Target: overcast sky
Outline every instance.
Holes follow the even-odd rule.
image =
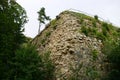
[[[71,8],[74,9],[82,11],[87,13],[91,15],[97,15],[105,20],[112,22],[113,24],[120,27],[120,0],[17,0],[18,3],[23,7],[24,7],[27,13],[29,21],[25,26],[25,30],[24,34],[27,36],[32,37],[32,38],[36,36],[38,32],[38,28],[39,24],[38,19],[37,21],[38,16],[37,12],[39,11],[41,7],[45,7],[46,11],[46,14],[52,18],[52,19],[61,12],[65,10],[67,10]],[[44,27],[45,26],[41,27],[44,28]]]

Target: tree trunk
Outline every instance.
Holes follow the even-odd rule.
[[[40,33],[40,29],[41,25],[39,22],[39,24],[38,35]]]

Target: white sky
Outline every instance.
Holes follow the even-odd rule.
[[[97,15],[105,20],[112,22],[113,24],[120,27],[120,0],[17,0],[18,3],[23,7],[24,7],[27,13],[29,21],[25,26],[25,30],[24,34],[27,36],[32,37],[32,38],[36,36],[38,32],[38,28],[39,24],[38,19],[37,21],[38,16],[37,12],[39,11],[41,7],[45,7],[46,11],[46,14],[52,18],[52,19],[61,12],[65,10],[70,9],[70,8],[75,9],[88,13],[92,15]],[[42,28],[44,28],[43,26]]]

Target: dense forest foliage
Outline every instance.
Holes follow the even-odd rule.
[[[27,17],[26,12],[15,0],[0,0],[0,79],[3,80],[47,80],[52,79],[54,67],[52,64],[52,62],[48,59],[45,60],[46,57],[49,57],[47,56],[42,56],[44,57],[39,56],[37,50],[36,52],[36,48],[32,46],[27,44],[25,45],[22,44],[27,40],[26,38],[22,32],[24,31],[24,25],[27,21]]]
[[[25,36],[22,33],[24,29],[23,27],[27,20],[26,17],[27,17],[26,14],[25,10],[17,3],[13,0],[1,0],[0,3],[0,76],[1,80],[13,80],[14,76],[13,76],[15,73],[12,63],[14,62],[13,57],[15,57],[15,52],[20,46],[24,41],[25,40]]]

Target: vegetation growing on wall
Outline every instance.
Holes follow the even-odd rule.
[[[98,51],[94,49],[92,52],[92,57],[93,61],[96,61],[98,57]]]
[[[79,32],[82,33],[84,33],[86,36],[95,37],[103,41],[104,47],[104,49],[107,49],[103,52],[107,57],[107,59],[109,64],[110,70],[107,72],[109,72],[108,77],[104,80],[118,80],[120,79],[119,75],[120,77],[120,68],[119,70],[120,66],[119,64],[120,62],[120,53],[119,55],[120,49],[120,40],[117,44],[117,42],[120,38],[119,39],[120,33],[119,28],[113,27],[113,26],[110,22],[110,24],[106,22],[101,22],[103,21],[98,20],[98,16],[94,16],[94,18],[84,15],[84,14],[72,12],[66,11],[66,13],[69,13],[74,16],[78,18],[79,19],[79,23],[81,24]],[[96,70],[92,68],[87,70],[89,71],[87,72],[90,77],[94,79],[91,80],[94,80],[96,75],[98,78],[98,75],[97,70]],[[93,60],[96,60],[98,56],[98,52],[95,50],[92,51],[92,56]],[[77,80],[77,77],[75,77],[76,79]],[[91,25],[88,24],[93,24]]]
[[[97,15],[94,16],[94,18],[81,13],[74,12],[70,11],[66,11],[64,13],[68,14],[67,13],[71,14],[71,15],[76,17],[79,21],[80,25],[81,24],[80,28],[81,26],[80,31],[81,32],[83,33],[87,36],[95,37],[104,41],[107,39],[110,39],[114,37],[115,40],[118,36],[118,34],[116,30],[118,29],[116,27],[112,27],[114,26],[110,23],[110,24],[106,22],[103,22],[99,20]],[[93,25],[88,25],[91,24]]]
[[[54,30],[56,29],[57,25],[56,21],[58,20],[55,19],[50,22],[50,23]]]

